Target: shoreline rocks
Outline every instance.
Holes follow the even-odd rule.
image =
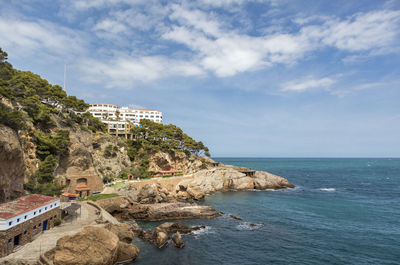
[[[184,248],[184,243],[181,234],[187,234],[197,230],[206,228],[203,226],[189,227],[180,222],[167,222],[160,225],[153,230],[147,230],[141,229],[137,232],[139,237],[148,241],[158,248],[163,248],[171,238],[174,245],[178,248]],[[169,235],[173,234],[172,239]]]
[[[53,261],[54,265],[82,265],[86,264],[99,265],[107,265],[130,261],[136,258],[140,250],[135,246],[126,242],[129,238],[120,235],[121,227],[124,231],[126,227],[122,225],[117,227],[109,227],[109,229],[102,227],[97,227],[91,226],[85,227],[82,231],[70,236],[66,236],[58,240],[54,254]],[[121,237],[124,241],[119,240]]]

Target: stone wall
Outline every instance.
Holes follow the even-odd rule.
[[[25,244],[33,240],[35,236],[42,232],[44,227],[44,221],[48,220],[47,221],[47,230],[54,227],[54,221],[57,219],[61,219],[61,211],[59,207],[58,207],[20,224],[9,229],[4,231],[0,231],[0,257],[6,256],[13,252],[14,248]],[[15,237],[19,235],[19,244],[14,246]]]

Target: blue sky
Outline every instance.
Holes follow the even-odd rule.
[[[62,85],[64,64],[68,67],[67,92],[91,102],[101,102],[148,107],[163,110],[165,123],[173,123],[181,127],[190,135],[209,146],[213,156],[312,157],[400,157],[400,1],[318,1],[314,0],[302,1],[273,0],[261,1],[223,0],[178,1],[124,0],[100,0],[42,1],[28,0],[12,1],[0,0],[0,46],[9,53],[9,60],[16,68],[34,71],[52,83]]]

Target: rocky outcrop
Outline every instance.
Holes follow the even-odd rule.
[[[181,234],[178,232],[177,232],[173,235],[172,240],[174,244],[177,248],[184,248],[185,246],[185,245],[182,238]]]
[[[24,155],[22,147],[20,141],[16,132],[10,128],[6,126],[0,125],[0,202],[3,202],[11,200],[23,194],[23,188],[25,169]]]
[[[126,198],[131,202],[135,202],[143,204],[159,203],[168,202],[169,202],[175,199],[174,198],[172,194],[165,188],[160,184],[158,183],[154,183],[156,184],[148,185],[148,184],[137,190],[133,189],[132,189],[127,192],[123,192],[121,193],[119,189],[117,193],[124,194],[125,194]]]
[[[104,227],[113,233],[118,236],[119,240],[126,243],[131,243],[134,237],[134,232],[133,234],[132,227],[128,224],[124,223],[121,223],[117,224],[108,224]]]
[[[139,237],[148,241],[157,247],[162,248],[171,238],[170,234],[175,234],[172,236],[172,240],[176,247],[180,248],[184,248],[184,243],[182,238],[181,233],[185,234],[190,233],[193,231],[199,230],[204,228],[204,226],[189,227],[179,222],[176,223],[168,222],[163,224],[162,224],[157,227],[153,230],[146,230],[140,229],[138,232]]]
[[[93,135],[93,139],[91,143],[92,147],[92,153],[93,165],[95,169],[97,174],[103,177],[106,176],[110,176],[114,177],[119,176],[122,171],[127,170],[131,166],[131,162],[127,154],[128,149],[126,143],[123,139],[110,135],[102,133],[98,133]]]
[[[172,202],[170,203],[140,204],[138,203],[130,203],[130,205],[123,209],[124,211],[120,218],[129,220],[130,219],[135,219],[151,221],[156,221],[176,219],[195,218],[212,218],[222,215],[211,206],[206,206],[198,205],[194,203]]]
[[[106,228],[100,227],[85,227],[83,231],[71,236],[66,236],[58,240],[53,261],[55,265],[84,265],[88,264],[93,265],[103,265],[115,264],[135,259],[137,257],[139,250],[134,246],[121,241],[118,236]]]
[[[204,157],[200,157],[192,154],[188,155],[182,152],[169,152],[167,153],[163,152],[159,152],[150,156],[149,171],[153,172],[157,172],[163,170],[181,170],[185,174],[189,174],[197,171],[201,169],[212,168],[211,162],[215,162],[212,159]]]
[[[204,197],[205,194],[210,194],[217,191],[242,190],[261,189],[259,190],[267,189],[271,189],[294,188],[295,186],[285,179],[267,172],[257,171],[256,170],[254,176],[248,176],[236,168],[232,167],[225,168],[215,168],[207,170],[202,170],[194,174],[193,179],[184,180],[177,185],[175,196],[179,199],[184,200],[193,199],[198,200]]]

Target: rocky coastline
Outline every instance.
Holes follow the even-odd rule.
[[[164,186],[159,183],[147,184],[136,189],[130,184],[118,186],[115,190],[120,196],[87,203],[97,209],[98,216],[94,224],[85,227],[80,231],[72,235],[61,237],[54,248],[40,256],[38,263],[15,263],[19,264],[52,264],[56,265],[67,264],[119,264],[134,260],[139,254],[139,249],[131,243],[134,237],[150,242],[158,249],[163,249],[169,242],[177,248],[184,248],[185,244],[182,238],[182,234],[190,234],[197,230],[206,228],[203,226],[189,227],[180,222],[169,221],[190,218],[215,218],[223,215],[212,206],[200,205],[196,201],[203,200],[205,196],[218,192],[294,188],[295,186],[285,179],[267,172],[255,171],[249,176],[242,172],[247,172],[251,170],[230,166],[200,170],[193,174],[191,178],[185,178],[173,187],[169,185]],[[135,220],[146,221],[166,221],[152,230],[144,229],[137,224]],[[234,220],[243,221],[240,217],[231,216]],[[13,264],[5,262],[4,264]]]

